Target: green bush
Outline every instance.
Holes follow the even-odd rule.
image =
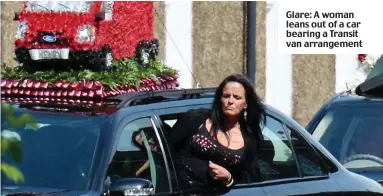
[[[2,103],[1,105],[2,115],[3,120],[4,118],[4,123],[1,129],[1,148],[2,156],[6,156],[9,152],[11,156],[16,163],[20,163],[22,160],[22,141],[19,135],[15,132],[11,131],[11,130],[29,125],[34,128],[37,128],[37,125],[31,114],[25,113],[17,117],[15,115],[15,110],[11,104]],[[9,163],[5,163],[2,159],[1,166],[1,172],[8,178],[12,180],[17,183],[24,183],[25,179],[21,171],[17,167],[16,165]]]

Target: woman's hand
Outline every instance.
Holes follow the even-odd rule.
[[[230,183],[231,179],[231,175],[229,171],[225,168],[210,161],[209,162],[209,169],[208,171],[213,180],[222,180],[226,184]]]

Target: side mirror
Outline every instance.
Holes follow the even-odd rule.
[[[149,180],[138,178],[120,178],[122,179],[117,179],[116,181],[111,183],[109,187],[109,191],[110,196],[119,195],[123,195],[128,196],[133,195],[154,195],[154,189],[153,185]]]
[[[20,13],[19,12],[15,12],[15,15],[13,20],[16,21],[18,21],[20,18]]]
[[[105,12],[102,11],[100,12],[95,13],[95,21],[98,22],[103,21],[105,18]]]

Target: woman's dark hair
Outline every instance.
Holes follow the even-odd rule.
[[[262,133],[262,127],[266,122],[264,105],[262,104],[261,100],[256,93],[254,87],[250,81],[244,76],[238,74],[234,74],[227,77],[223,80],[216,91],[212,107],[211,114],[210,118],[212,122],[212,126],[213,136],[217,137],[218,130],[224,131],[224,125],[225,117],[222,110],[221,104],[221,99],[225,85],[230,82],[235,82],[239,83],[244,87],[245,91],[245,97],[247,104],[247,116],[245,121],[244,114],[244,110],[242,113],[239,121],[241,128],[248,136],[252,137],[258,141],[263,140]],[[227,133],[224,132],[225,136],[228,137]]]
[[[141,143],[140,145],[136,139],[136,137],[140,134],[141,134],[140,130],[136,130],[138,131],[134,131],[132,134],[132,139],[131,143],[142,151],[145,152],[146,150],[146,149]]]
[[[146,127],[139,130],[133,132],[132,135],[132,141],[131,141],[133,145],[137,147],[142,151],[146,151],[146,148],[144,144],[139,144],[136,138],[140,133],[141,135],[141,131],[143,131],[146,136],[150,146],[156,145],[158,144],[158,140],[156,138],[152,129],[152,127]]]

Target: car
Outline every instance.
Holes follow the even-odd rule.
[[[25,1],[22,10],[16,14],[14,19],[18,24],[16,35],[15,46],[15,52],[18,62],[25,64],[36,69],[52,68],[54,64],[56,69],[59,64],[66,67],[68,63],[73,62],[74,68],[85,68],[100,71],[109,70],[112,65],[113,59],[120,59],[133,56],[135,49],[139,41],[152,38],[152,28],[150,28],[153,6],[152,2],[105,1]],[[135,19],[138,15],[140,20]]]
[[[332,97],[325,103],[321,107],[306,126],[307,131],[317,140],[346,168],[351,171],[373,179],[383,185],[383,150],[382,146],[383,138],[383,79],[383,74],[380,74],[375,77],[372,77],[360,84],[354,89],[347,90]]]
[[[100,106],[84,106],[73,104],[60,105],[56,103],[36,103],[31,100],[23,102],[19,99],[2,101],[14,107],[16,116],[25,113],[31,113],[39,128],[33,132],[31,125],[18,128],[10,128],[3,117],[1,123],[2,128],[16,133],[23,140],[22,161],[19,167],[25,177],[25,184],[19,185],[2,176],[2,195],[30,193],[39,194],[48,193],[58,195],[186,195],[199,190],[181,190],[177,182],[177,168],[174,162],[174,151],[169,136],[175,123],[190,109],[211,108],[216,88],[197,88],[195,89],[179,89],[132,93],[111,97]],[[294,195],[383,195],[383,188],[377,182],[347,170],[318,142],[300,125],[292,119],[266,103],[267,119],[263,130],[264,140],[260,145],[259,164],[261,181],[237,184],[223,195],[257,195],[261,196]],[[5,156],[3,162],[11,161],[10,156]]]

